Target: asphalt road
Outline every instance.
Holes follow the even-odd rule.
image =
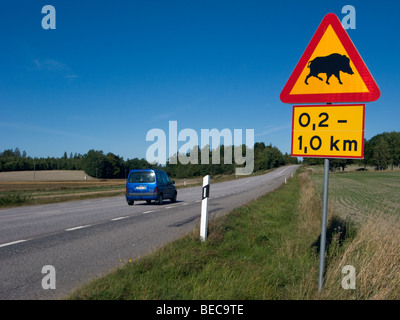
[[[166,200],[162,206],[137,202],[132,206],[128,206],[123,196],[68,202],[36,206],[29,206],[0,210],[0,299],[7,300],[61,299],[77,287],[96,277],[106,274],[130,260],[134,260],[193,230],[200,219],[202,186],[179,189],[177,202],[173,204]],[[264,175],[244,178],[210,185],[209,219],[222,215],[278,187],[295,172],[298,166],[289,166],[279,168]],[[46,272],[42,273],[42,268],[48,265],[54,266],[56,289],[43,289],[42,280],[47,276]]]

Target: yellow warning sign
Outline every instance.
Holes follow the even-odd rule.
[[[364,150],[364,132],[365,105],[334,105],[293,106],[292,133],[292,156],[311,157],[338,158],[363,158]]]
[[[357,69],[350,59],[348,54],[332,27],[329,25],[325,32],[297,81],[290,92],[291,94],[336,93],[344,93],[369,92]]]
[[[354,45],[336,15],[332,14],[328,14],[324,18],[306,49],[281,93],[281,101],[285,103],[314,103],[351,102],[363,102],[374,101],[378,99],[380,95],[380,91],[373,78]]]

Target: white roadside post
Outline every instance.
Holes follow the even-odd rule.
[[[209,196],[210,180],[210,176],[208,175],[203,178],[202,199],[201,217],[200,226],[200,237],[202,242],[206,241],[207,236],[208,222],[208,202]]]

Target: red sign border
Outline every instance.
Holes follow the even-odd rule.
[[[367,102],[376,101],[380,96],[380,90],[368,69],[337,16],[334,13],[330,13],[325,16],[314,35],[283,89],[281,93],[280,98],[283,103],[309,103],[360,102]],[[329,25],[331,25],[348,54],[351,61],[352,61],[368,89],[369,92],[348,93],[296,94],[290,94],[290,93],[320,41]]]
[[[316,158],[349,159],[364,159],[364,151],[365,129],[365,106],[367,106],[363,103],[353,104],[348,103],[350,104],[330,105],[297,105],[293,106],[292,115],[292,126],[291,149],[291,157],[299,157]],[[333,107],[348,107],[351,106],[363,106],[363,122],[362,129],[363,135],[362,137],[361,156],[355,156],[351,157],[347,156],[315,155],[293,154],[293,138],[294,124],[294,120],[295,108],[298,107],[328,107],[326,108]]]

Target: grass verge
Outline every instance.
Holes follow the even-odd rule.
[[[0,183],[0,207],[10,207],[26,205],[32,205],[67,201],[74,200],[78,200],[95,198],[109,196],[123,195],[125,190],[125,181],[119,180],[112,180],[108,181],[92,181],[78,182],[74,181],[54,182],[4,182]]]
[[[29,194],[17,192],[13,192],[15,193],[4,194],[6,195],[0,195],[0,207],[18,206],[27,204],[31,201],[31,197]]]

